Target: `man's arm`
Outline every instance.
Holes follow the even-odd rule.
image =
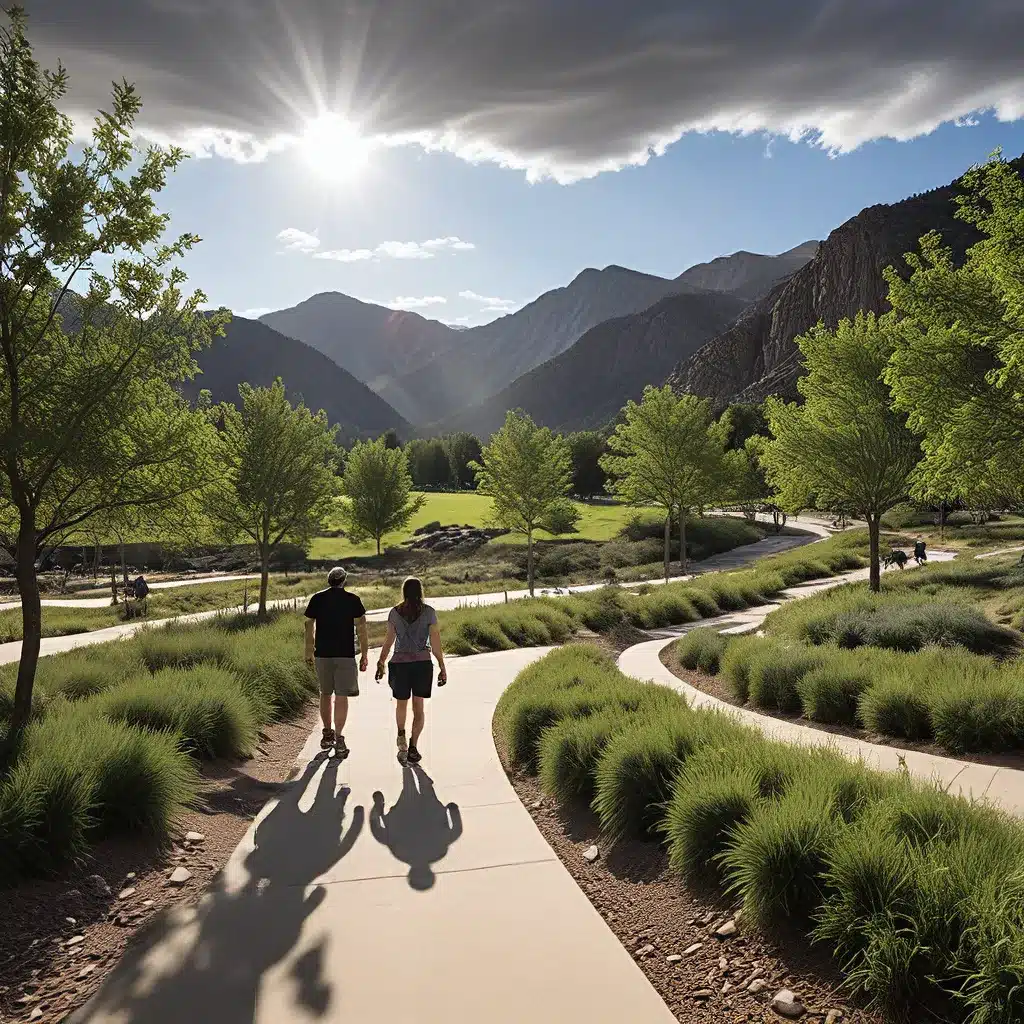
[[[312,666],[314,662],[315,636],[315,620],[308,617],[305,621],[305,660],[308,665]]]
[[[356,624],[360,648],[360,656],[359,671],[366,671],[368,666],[368,632],[366,618],[364,614],[356,620]]]

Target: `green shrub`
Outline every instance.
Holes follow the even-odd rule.
[[[595,783],[594,771],[601,754],[616,731],[624,726],[621,708],[612,709],[584,717],[572,717],[564,719],[541,733],[538,749],[538,766],[541,785],[545,792],[565,803],[581,799],[589,802],[593,797]]]
[[[953,753],[1014,750],[1024,748],[1024,685],[1020,679],[982,671],[966,674],[953,674],[943,679],[942,685],[934,687],[930,693],[929,710],[936,741],[945,749]]]
[[[804,648],[782,646],[769,641],[762,641],[761,647],[755,654],[749,670],[749,700],[755,707],[786,712],[801,710],[799,685],[806,674],[821,664],[821,656]]]
[[[258,722],[268,716],[268,710],[254,707],[252,694],[245,695],[236,676],[207,664],[189,670],[165,669],[151,676],[131,679],[97,698],[102,712],[108,719],[155,732],[171,732],[178,735],[183,748],[200,758],[249,757],[255,747]]]
[[[886,736],[901,737],[912,740],[924,740],[932,738],[932,728],[926,682],[912,671],[905,667],[875,681],[873,685],[861,694],[857,714],[867,730]]]
[[[756,654],[764,643],[761,639],[752,635],[731,638],[721,659],[720,670],[728,682],[733,695],[740,704],[746,703],[749,698],[750,673]]]
[[[719,858],[726,850],[734,830],[752,814],[760,799],[756,781],[740,762],[716,764],[709,765],[699,754],[692,758],[675,783],[662,826],[668,847],[670,864],[677,871],[690,877],[718,879],[721,873]],[[738,755],[738,748],[733,748],[732,755]]]
[[[242,691],[249,696],[255,707],[269,709],[269,720],[287,719],[299,713],[318,692],[317,680],[300,656],[266,650],[267,645],[261,642],[262,638],[245,636],[236,641],[226,664],[238,679]]]
[[[852,657],[837,655],[826,659],[808,671],[797,683],[798,694],[805,717],[816,722],[852,725],[857,724],[857,712],[860,695],[867,689],[871,682],[869,671],[861,661]]]
[[[212,626],[199,626],[171,623],[161,628],[144,630],[137,635],[133,643],[146,667],[153,673],[168,668],[183,669],[207,663],[224,664],[229,659],[230,642],[224,631]]]
[[[742,898],[745,913],[756,923],[767,924],[785,916],[807,922],[823,900],[823,878],[827,865],[827,855],[834,844],[842,824],[828,793],[812,781],[794,786],[779,799],[761,802],[749,817],[736,827],[721,858],[729,883],[729,890]]]
[[[730,720],[719,716],[695,716],[676,699],[674,709],[639,712],[625,728],[611,739],[597,763],[594,808],[606,833],[614,839],[627,837],[648,838],[654,835],[664,812],[664,805],[671,794],[673,780],[689,755],[703,746],[720,742],[738,730]]]
[[[680,662],[685,668],[698,669],[708,674],[714,675],[718,673],[722,656],[727,646],[727,639],[714,629],[706,628],[699,628],[690,631],[676,643],[676,652]]]

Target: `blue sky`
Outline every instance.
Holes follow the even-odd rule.
[[[135,82],[145,105],[136,126],[142,138],[177,143],[200,155],[173,178],[164,198],[176,230],[199,232],[206,240],[186,266],[212,302],[240,311],[287,306],[323,289],[414,308],[452,322],[478,323],[570,281],[582,268],[616,263],[666,276],[738,248],[774,253],[827,233],[862,208],[946,183],[999,145],[1011,156],[1024,152],[1024,69],[1021,62],[1024,4],[1005,0],[515,0],[51,0],[27,0],[30,36],[45,67],[63,62],[72,84],[63,104],[81,132],[109,98],[111,77]]]
[[[515,308],[548,289],[567,283],[583,268],[615,263],[662,276],[675,276],[690,265],[741,249],[774,254],[810,238],[819,238],[869,204],[894,201],[945,183],[1000,145],[1009,157],[1024,152],[1024,124],[982,116],[974,126],[946,125],[915,141],[870,141],[853,152],[833,157],[807,143],[721,133],[687,136],[642,167],[630,167],[565,186],[550,181],[528,184],[523,172],[405,147],[377,150],[353,176],[324,175],[294,151],[271,155],[265,162],[241,164],[218,158],[191,159],[173,178],[162,199],[176,230],[196,230],[205,239],[186,264],[192,283],[206,291],[212,304],[225,304],[238,312],[290,306],[318,291],[337,290],[374,302],[439,297],[447,301],[411,307],[440,320],[479,323],[498,315],[480,300],[459,297],[462,292],[506,300]],[[344,263],[285,248],[276,236],[288,227],[317,236],[321,250],[371,249],[387,241],[414,242],[457,237],[475,248],[436,247],[429,259],[377,258]]]

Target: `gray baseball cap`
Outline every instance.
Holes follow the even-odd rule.
[[[331,586],[343,586],[347,578],[347,570],[341,566],[336,566],[331,569],[328,574],[328,584]]]

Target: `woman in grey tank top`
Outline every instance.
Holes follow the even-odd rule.
[[[436,613],[432,607],[424,603],[422,585],[418,578],[410,577],[403,584],[403,601],[389,612],[387,632],[376,671],[376,680],[382,679],[389,653],[394,650],[388,670],[389,684],[396,701],[396,714],[398,757],[401,762],[418,763],[422,759],[417,745],[425,723],[424,701],[431,696],[433,670],[431,654],[437,659],[439,669],[438,686],[446,685],[447,678]],[[405,729],[409,699],[413,702],[413,718],[411,734],[407,742]]]

